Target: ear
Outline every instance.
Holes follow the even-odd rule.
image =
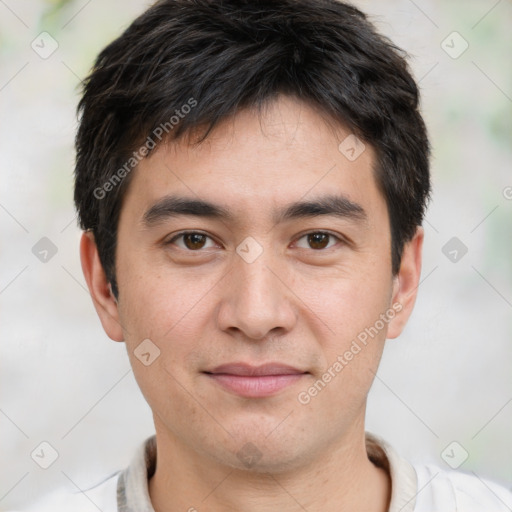
[[[113,294],[100,260],[96,243],[92,232],[88,231],[82,234],[80,245],[80,254],[83,273],[88,286],[93,303],[106,334],[114,341],[124,341],[123,330],[119,319],[118,304]]]
[[[397,313],[395,317],[389,322],[388,327],[387,338],[394,338],[398,337],[404,328],[414,307],[421,273],[422,253],[424,234],[423,228],[419,226],[414,236],[404,247],[399,272],[393,279],[393,284],[392,305]]]

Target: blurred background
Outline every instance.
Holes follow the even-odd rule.
[[[123,344],[111,342],[103,332],[82,277],[78,252],[79,233],[72,201],[74,153],[73,146],[80,81],[87,74],[97,53],[151,3],[139,0],[37,0],[0,0],[0,333],[0,510],[17,509],[52,488],[83,489],[128,464],[137,446],[153,432],[151,414],[133,378]],[[434,192],[425,224],[426,236],[423,273],[416,310],[403,336],[389,341],[369,399],[367,429],[383,437],[413,463],[427,462],[474,473],[512,487],[512,212],[512,2],[505,0],[397,0],[359,1],[352,2],[369,14],[378,29],[410,54],[410,65],[421,87],[423,110],[433,145],[432,167]],[[56,461],[45,470],[37,456],[42,450]]]

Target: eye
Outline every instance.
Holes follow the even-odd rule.
[[[336,241],[341,241],[341,239],[334,235],[330,233],[326,232],[310,232],[300,237],[296,243],[297,247],[316,250],[321,250],[332,247]],[[304,239],[306,246],[304,245],[300,246],[299,242]],[[334,242],[331,245],[330,242]]]
[[[207,235],[203,233],[194,231],[190,231],[186,232],[182,232],[176,235],[165,244],[169,245],[173,244],[177,246],[181,249],[192,251],[198,251],[198,250],[215,246],[212,239]],[[213,245],[207,246],[208,239]],[[182,243],[176,243],[176,241],[180,241]]]

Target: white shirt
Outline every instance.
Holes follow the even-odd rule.
[[[391,446],[373,434],[366,433],[366,442],[369,459],[375,464],[387,470],[391,476],[392,490],[389,512],[512,512],[512,492],[496,483],[459,471],[447,471],[433,465],[424,465],[414,466],[399,456]],[[154,472],[156,459],[156,441],[154,436],[146,440],[138,450],[128,468],[111,476],[97,485],[80,493],[55,492],[26,510],[26,512],[113,512],[154,512],[149,496],[148,481]],[[197,510],[205,509],[197,504]]]

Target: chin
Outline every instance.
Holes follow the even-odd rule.
[[[283,473],[304,467],[313,457],[308,456],[309,452],[303,439],[293,433],[289,427],[279,434],[274,430],[279,423],[274,420],[270,428],[267,421],[263,422],[266,428],[254,429],[254,419],[251,428],[245,428],[242,433],[239,429],[235,436],[225,440],[227,443],[222,450],[222,443],[214,445],[214,453],[209,452],[218,462],[237,470],[255,473],[267,473],[276,474]]]

